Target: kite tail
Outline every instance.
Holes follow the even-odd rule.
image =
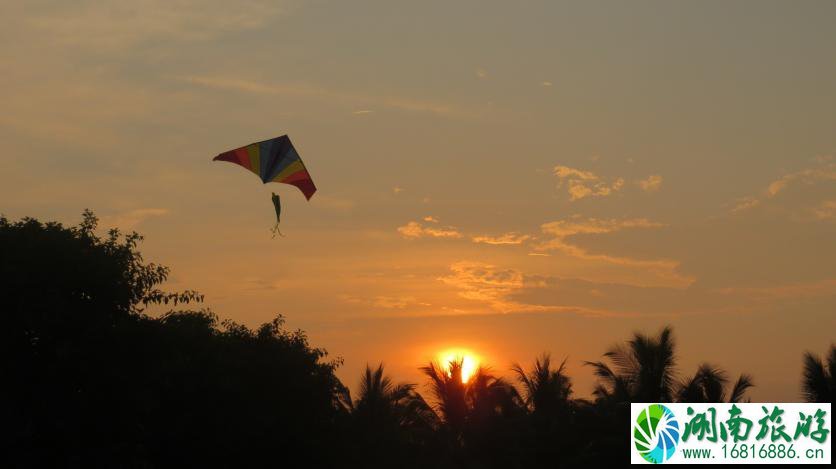
[[[279,228],[280,221],[281,215],[281,208],[280,197],[276,194],[272,192],[272,202],[274,206],[275,210],[276,218],[276,222],[274,226],[271,230],[273,234],[272,238],[274,239],[277,233],[281,236],[284,237]]]

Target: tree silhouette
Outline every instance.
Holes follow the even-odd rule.
[[[490,461],[492,467],[500,467],[505,462],[510,463],[518,457],[519,452],[514,435],[524,411],[521,400],[515,388],[502,379],[495,376],[483,367],[479,367],[466,382],[462,378],[463,359],[459,358],[449,362],[446,371],[440,364],[432,362],[420,369],[429,379],[429,386],[436,403],[435,407],[442,423],[440,430],[447,449],[459,465],[469,461],[481,461],[483,465]]]
[[[807,402],[828,403],[832,403],[836,394],[836,385],[834,382],[836,375],[836,346],[831,345],[827,355],[826,365],[821,358],[809,352],[804,353],[804,359],[802,383],[802,394]]]
[[[416,392],[414,384],[394,384],[384,373],[384,367],[382,363],[374,371],[367,365],[361,381],[359,396],[355,401],[351,400],[350,392],[345,388],[343,401],[350,412],[357,420],[364,421],[373,426],[405,428],[434,428],[438,423],[436,415],[420,394]]]
[[[726,389],[728,382],[725,371],[719,368],[703,363],[692,377],[686,378],[680,385],[677,395],[678,402],[697,403],[716,403],[725,402],[736,403],[741,402],[747,390],[755,385],[749,374],[741,374],[728,395]]]
[[[670,402],[673,395],[675,358],[672,330],[669,326],[662,329],[655,338],[636,332],[626,345],[616,345],[603,355],[612,362],[612,367],[602,361],[585,363],[594,368],[594,372],[600,381],[593,393],[600,400],[606,400],[614,402]]]
[[[290,466],[387,468],[542,468],[615,465],[626,461],[630,402],[741,402],[754,381],[744,373],[732,384],[723,368],[703,363],[694,374],[678,381],[675,374],[676,357],[672,329],[667,326],[654,336],[635,332],[625,343],[611,347],[600,361],[588,362],[598,379],[592,402],[573,397],[572,381],[566,371],[566,359],[556,367],[547,353],[536,358],[528,370],[517,363],[510,369],[520,389],[483,366],[464,381],[462,358],[443,365],[433,362],[419,369],[427,377],[430,403],[421,396],[415,384],[394,382],[382,364],[364,369],[355,398],[334,374],[342,360],[329,360],[325,350],[312,347],[303,331],[286,331],[282,316],[253,329],[231,321],[222,321],[209,309],[184,309],[203,299],[196,291],[168,292],[162,289],[170,270],[144,261],[137,248],[142,236],[112,230],[99,237],[95,215],[85,211],[81,225],[69,227],[27,218],[13,223],[0,216],[0,311],[5,321],[0,336],[3,349],[1,402],[8,448],[3,464],[12,467],[71,466]],[[831,346],[825,359],[806,352],[802,385],[805,398],[813,402],[833,402],[836,348]],[[149,305],[180,308],[151,314]]]
[[[350,446],[353,450],[348,456],[353,465],[370,468],[379,467],[390,467],[397,460],[400,467],[425,467],[428,455],[435,450],[434,432],[439,424],[436,414],[415,389],[415,384],[395,384],[384,374],[384,367],[381,363],[375,370],[367,365],[360,381],[358,397],[353,401],[349,389],[343,388],[341,395],[341,401],[349,416],[346,436],[352,442]]]
[[[83,222],[74,228],[27,218],[14,223],[0,217],[0,310],[5,321],[0,338],[4,348],[2,406],[7,447],[3,464],[11,467],[72,466],[100,467],[215,466],[258,466],[299,453],[313,466],[334,466],[344,440],[338,433],[336,397],[340,384],[333,372],[340,361],[324,361],[326,351],[310,347],[304,333],[284,331],[282,317],[253,330],[231,322],[220,322],[210,310],[170,311],[154,318],[146,313],[148,303],[179,304],[201,299],[197,292],[167,293],[159,288],[169,274],[165,267],[145,263],[137,249],[141,236],[110,231],[103,239],[96,235],[96,218],[86,211]]]
[[[519,364],[512,365],[512,370],[517,376],[518,381],[522,387],[525,405],[529,412],[529,426],[532,434],[529,438],[528,444],[531,454],[526,466],[547,467],[559,466],[561,461],[566,464],[573,459],[581,443],[578,438],[578,429],[577,414],[578,406],[582,404],[571,399],[572,391],[571,380],[565,371],[566,359],[556,369],[552,367],[550,355],[544,354],[536,359],[530,371],[526,372]]]
[[[538,414],[550,415],[569,406],[572,389],[571,381],[565,372],[566,359],[561,363],[557,369],[551,369],[551,360],[549,354],[544,354],[536,360],[531,371],[527,372],[518,364],[512,365],[512,370],[517,376],[518,380],[523,387],[525,404],[533,413]]]

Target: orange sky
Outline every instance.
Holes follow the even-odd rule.
[[[754,399],[797,401],[803,350],[825,352],[836,328],[836,72],[833,2],[611,2],[527,2],[521,6],[498,2],[281,2],[249,0],[240,5],[217,1],[45,2],[5,5],[0,16],[0,173],[0,213],[77,223],[83,207],[94,209],[104,224],[143,232],[145,257],[173,267],[172,288],[198,288],[218,315],[254,325],[284,313],[290,326],[306,329],[314,343],[345,359],[340,376],[353,386],[366,362],[384,361],[397,379],[419,380],[418,367],[448,348],[471,348],[499,374],[546,351],[567,362],[579,396],[588,396],[594,379],[583,364],[635,330],[654,332],[667,323],[675,326],[682,373],[692,373],[701,360],[755,376]],[[320,189],[309,203],[291,186],[263,186],[247,171],[210,159],[224,150],[288,132]],[[272,190],[283,195],[283,239],[270,240]]]

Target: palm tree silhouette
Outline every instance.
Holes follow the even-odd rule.
[[[494,376],[487,368],[479,367],[466,381],[462,379],[463,358],[451,360],[445,367],[433,361],[420,369],[429,379],[429,388],[436,402],[435,407],[442,423],[437,435],[444,441],[445,450],[452,456],[455,467],[520,467],[513,460],[522,452],[519,447],[520,423],[525,415],[521,400],[515,388],[501,378]]]
[[[804,353],[804,365],[802,383],[802,393],[806,401],[821,403],[833,402],[836,391],[836,385],[833,380],[836,375],[836,346],[831,345],[827,357],[827,362],[826,366],[822,359],[810,352]]]
[[[463,359],[450,361],[446,372],[440,364],[433,362],[419,369],[430,378],[430,390],[436,401],[436,407],[439,416],[455,439],[459,439],[463,430],[468,413],[467,392],[466,385],[463,381],[462,376]]]
[[[527,372],[518,363],[511,366],[522,388],[523,404],[529,412],[527,422],[531,429],[526,443],[530,459],[527,466],[546,467],[555,467],[567,462],[585,442],[580,441],[578,437],[577,412],[582,402],[571,400],[572,388],[571,380],[565,371],[566,359],[556,369],[552,367],[550,356],[544,353],[541,357],[536,358],[531,370]]]
[[[556,370],[551,368],[551,360],[549,354],[544,354],[539,358],[537,358],[531,371],[527,372],[518,364],[513,364],[512,369],[516,374],[524,392],[524,405],[535,414],[551,414],[562,408],[564,408],[569,404],[572,391],[571,381],[565,372],[565,359]]]
[[[584,363],[594,368],[594,373],[600,380],[593,393],[599,401],[624,402],[670,402],[673,394],[675,361],[674,344],[671,327],[667,325],[655,338],[636,332],[625,346],[617,344],[603,355],[611,361],[612,367],[602,361]]]
[[[384,375],[384,366],[381,362],[377,368],[373,370],[367,365],[360,382],[359,395],[356,400],[352,400],[350,392],[347,388],[343,389],[340,401],[353,418],[364,425],[383,428],[389,426],[394,426],[408,429],[425,428],[431,428],[438,424],[436,415],[420,394],[415,389],[416,385],[405,383],[395,384],[389,377]]]
[[[519,406],[519,397],[515,388],[500,378],[493,375],[485,368],[480,366],[466,382],[462,378],[463,358],[458,358],[449,362],[446,369],[434,361],[419,369],[430,379],[430,389],[436,401],[436,408],[440,418],[456,440],[460,440],[465,429],[469,424],[478,425],[493,416],[513,413]]]
[[[731,390],[730,394],[726,395],[726,389],[728,382],[726,372],[718,367],[703,363],[692,377],[685,379],[679,386],[677,397],[678,402],[697,403],[713,403],[726,402],[726,397],[730,403],[736,403],[742,400],[746,391],[755,385],[749,374],[741,374]]]

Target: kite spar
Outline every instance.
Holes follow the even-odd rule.
[[[287,135],[247,145],[221,154],[215,157],[212,161],[225,161],[237,164],[249,170],[258,176],[264,184],[271,182],[285,183],[296,186],[305,196],[308,201],[317,190],[302,160]],[[278,195],[273,192],[272,199],[276,214],[276,223],[272,229],[274,238],[276,233],[283,236],[279,230],[281,210],[280,199]]]

